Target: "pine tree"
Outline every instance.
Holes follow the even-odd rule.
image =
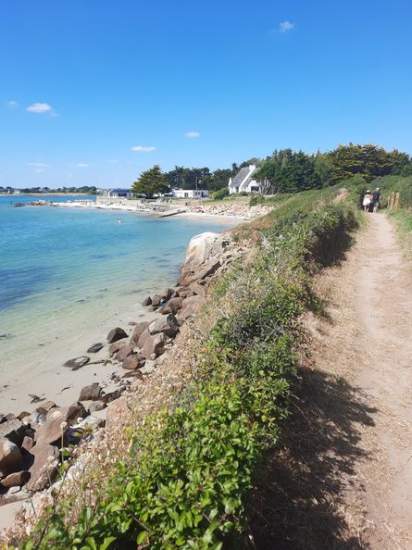
[[[160,194],[169,191],[169,187],[168,182],[166,176],[162,172],[159,165],[155,165],[150,169],[142,173],[137,181],[134,182],[132,188],[133,192],[137,194],[144,194],[148,198],[152,198],[154,194]]]

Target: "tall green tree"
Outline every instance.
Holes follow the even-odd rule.
[[[349,145],[341,145],[335,150],[330,152],[329,155],[333,165],[333,183],[350,178],[356,175],[362,176],[367,181],[372,181],[374,178],[391,174],[396,172],[405,168],[407,162],[405,157],[401,158],[398,152],[389,153],[382,148],[372,144],[362,145],[358,145],[350,143]]]
[[[132,191],[137,194],[144,194],[148,198],[152,198],[154,194],[161,194],[169,191],[170,187],[167,179],[165,175],[161,170],[159,165],[155,165],[150,169],[142,173],[137,181],[133,182]]]
[[[271,156],[266,158],[260,166],[256,174],[256,179],[265,180],[269,182],[273,192],[295,192],[322,186],[321,178],[315,168],[315,157],[312,155],[306,155],[303,151],[295,152],[290,149],[283,150],[275,151]]]

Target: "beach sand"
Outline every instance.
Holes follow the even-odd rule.
[[[76,371],[63,366],[67,360],[84,355],[90,356],[90,363],[104,360],[108,358],[108,345],[106,341],[106,336],[111,329],[118,326],[130,334],[134,328],[128,323],[150,320],[156,317],[156,313],[147,311],[144,307],[137,303],[127,311],[116,313],[113,317],[100,321],[96,321],[95,325],[79,330],[72,326],[62,335],[59,329],[58,336],[54,336],[45,344],[32,343],[33,349],[30,360],[30,364],[25,368],[21,366],[17,349],[13,357],[9,361],[9,368],[3,371],[0,392],[0,412],[4,414],[11,413],[17,414],[23,411],[32,412],[39,405],[33,403],[29,394],[36,395],[55,402],[58,406],[66,406],[78,400],[80,390],[85,386],[94,382],[98,382],[103,386],[109,384],[112,374],[124,375],[126,371],[119,366],[111,364],[88,364]],[[87,349],[92,345],[99,342],[104,343],[104,347],[100,352],[87,354]],[[7,355],[3,355],[3,361],[7,362]]]

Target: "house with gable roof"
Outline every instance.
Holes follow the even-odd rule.
[[[254,175],[257,170],[257,166],[255,164],[251,164],[251,165],[241,168],[239,172],[232,178],[230,178],[228,184],[229,194],[234,194],[243,192],[250,193],[259,193],[263,190],[260,182],[254,179]]]

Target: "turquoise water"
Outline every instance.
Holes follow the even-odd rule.
[[[188,242],[193,235],[206,231],[221,231],[228,227],[208,222],[173,218],[157,219],[126,212],[44,207],[14,208],[11,203],[29,201],[34,199],[20,196],[12,197],[2,196],[0,200],[0,372],[4,381],[10,382],[5,373],[12,375],[14,381],[25,373],[47,368],[46,361],[59,356],[61,351],[68,357],[82,352],[85,340],[105,336],[105,332],[117,320],[124,323],[138,317],[142,310],[140,303],[144,295],[175,283]],[[74,197],[61,197],[52,200],[68,200]]]

